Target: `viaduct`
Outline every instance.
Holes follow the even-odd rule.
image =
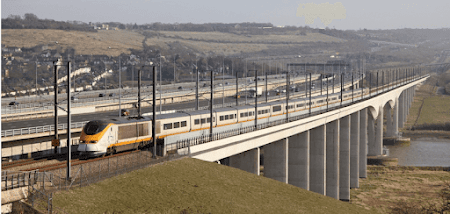
[[[264,152],[264,176],[321,194],[345,201],[350,200],[350,188],[359,188],[359,178],[367,177],[367,156],[381,156],[383,152],[383,136],[398,137],[398,131],[404,124],[411,105],[416,88],[429,77],[423,76],[374,93],[374,95],[345,106],[297,120],[259,130],[189,147],[189,153],[191,157],[207,161],[217,161],[229,157],[229,165],[251,173],[260,174],[260,158],[261,148]],[[384,120],[386,116],[387,132],[383,133]]]

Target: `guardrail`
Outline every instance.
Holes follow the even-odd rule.
[[[50,131],[54,131],[54,125],[47,125],[45,126],[31,127],[19,129],[6,130],[2,130],[1,135],[3,137],[15,136],[22,135],[40,133],[42,133]],[[229,103],[213,105],[213,109],[224,107],[228,107],[235,106],[235,102],[229,102]],[[292,99],[305,96],[304,92],[290,92],[290,98]],[[243,105],[254,104],[255,102],[254,98],[251,98],[246,101],[242,101],[238,102],[238,105]],[[286,94],[284,93],[279,96],[273,97],[268,99],[268,102],[279,100],[285,98]],[[89,121],[79,122],[83,124],[81,126],[77,123],[72,123],[72,128],[80,128]],[[186,112],[195,111],[195,108],[188,108],[186,109],[178,110],[175,112]],[[58,131],[66,128],[67,124],[59,124]],[[320,89],[312,90],[312,95],[317,95],[320,91]],[[203,110],[209,109],[209,106],[203,106],[198,109]],[[265,103],[265,99],[260,98],[257,103]],[[171,111],[165,111],[165,113],[171,113]]]
[[[393,90],[398,87],[402,86],[417,80],[425,77],[426,76],[416,77],[412,78],[394,85],[386,84],[372,90],[366,97],[360,98],[352,102],[348,103],[344,105],[340,104],[332,104],[329,108],[322,110],[318,110],[311,114],[305,114],[289,117],[287,120],[286,118],[264,123],[260,124],[243,127],[236,129],[229,130],[217,133],[213,133],[212,135],[205,135],[179,140],[173,143],[166,145],[168,151],[176,149],[176,150],[185,148],[189,148],[191,146],[202,144],[226,138],[271,127],[306,118],[313,115],[317,115],[322,113],[345,107],[364,100],[369,99],[380,94]],[[190,153],[190,150],[187,151]]]
[[[33,103],[29,103],[25,104],[21,104],[14,106],[9,106],[9,105],[1,107],[1,114],[3,115],[21,113],[43,111],[50,110],[54,110],[53,103],[39,103],[41,104]],[[92,98],[80,99],[80,101],[72,101],[72,107],[86,106],[86,103],[91,103],[91,105],[98,105],[103,104],[118,103],[119,101],[116,95],[113,99],[106,94],[104,95],[107,97],[98,97]],[[175,89],[163,91],[164,97],[177,96],[174,94],[182,92],[186,94],[190,93],[194,93],[194,89],[186,90],[181,90],[183,91]],[[137,99],[135,91],[138,91],[134,87],[129,89],[123,89],[124,93],[129,93],[127,94],[122,94],[121,97],[124,98],[128,98],[132,97],[135,99]],[[149,91],[150,87],[143,87],[143,96],[151,96],[153,92]],[[66,102],[67,96],[63,95],[58,95],[58,99],[60,99],[62,104]],[[280,79],[281,80],[276,80],[268,81],[272,84],[280,83],[284,83],[284,80]],[[234,90],[235,85],[228,85],[224,88],[233,88]],[[215,91],[219,92],[223,89],[217,88],[216,87]],[[97,92],[92,92],[96,94],[103,92],[99,89]],[[254,85],[247,83],[243,83],[250,87]],[[37,101],[39,97],[33,97]],[[205,88],[200,88],[201,91]],[[178,95],[183,97],[183,94]],[[76,96],[76,93],[73,94]]]
[[[55,130],[54,125],[46,125],[44,126],[30,127],[26,128],[7,130],[2,130],[1,133],[1,137],[7,137],[24,135],[41,133],[53,131]],[[85,121],[81,122],[71,123],[71,128],[82,128],[88,121]],[[67,124],[58,124],[58,130],[62,130],[67,129]]]

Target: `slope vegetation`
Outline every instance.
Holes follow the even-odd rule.
[[[70,191],[63,191],[55,194],[53,204],[69,213],[373,213],[375,212],[311,192],[267,178],[248,173],[234,168],[189,158],[169,162],[115,177],[83,188],[75,188]]]

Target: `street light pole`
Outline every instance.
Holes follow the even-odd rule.
[[[160,104],[159,102],[160,106],[159,104],[160,108],[160,115],[162,111],[162,101],[161,103],[162,99],[161,95],[162,93],[162,76],[161,57],[162,57],[160,53],[160,71],[159,69],[160,81],[159,85],[160,87],[159,97],[160,101],[159,99]]]
[[[38,62],[37,61],[37,56],[36,59],[35,67],[36,73],[36,97],[38,95],[38,91],[37,78],[37,66]]]
[[[67,146],[68,150],[67,155],[67,171],[66,178],[69,182],[70,179],[71,171],[71,124],[71,111],[70,113],[71,105],[71,76],[70,78],[71,70],[71,64],[70,60],[67,64],[68,71],[67,80]]]
[[[119,56],[119,117],[121,117],[121,86],[122,88],[121,81],[121,59]]]

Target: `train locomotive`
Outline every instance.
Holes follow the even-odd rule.
[[[118,118],[90,121],[82,129],[78,151],[82,154],[93,156],[105,155],[127,150],[143,148],[153,142],[152,135],[152,117],[145,117],[138,119],[130,117],[128,118]],[[174,135],[206,129],[210,128],[210,110],[200,110],[191,112],[180,112],[168,114],[158,115],[156,123],[156,135],[157,139],[162,139],[170,135]],[[275,101],[258,105],[257,119],[260,119],[273,117],[285,114],[308,110],[309,108],[313,109],[341,102],[341,93],[336,93],[332,94],[318,96],[311,98],[302,98],[289,100],[287,107],[286,101]],[[246,122],[255,120],[255,105],[246,105],[244,106],[239,106],[219,108],[213,110],[213,127],[217,127]],[[350,91],[342,93],[342,101],[361,99],[362,93],[360,89],[354,92]]]

